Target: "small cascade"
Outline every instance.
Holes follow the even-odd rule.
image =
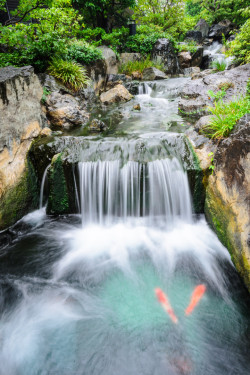
[[[157,160],[146,163],[141,163],[133,161],[129,161],[122,167],[119,160],[111,161],[83,162],[79,162],[80,190],[82,219],[83,223],[90,222],[111,222],[115,218],[119,217],[125,220],[129,217],[135,217],[146,216],[151,220],[161,218],[170,223],[177,217],[190,221],[192,213],[190,196],[187,177],[177,159],[167,159]]]
[[[44,187],[46,180],[47,176],[47,172],[50,165],[48,165],[45,170],[43,176],[41,184],[40,195],[39,205],[39,209],[41,209],[43,206],[43,201]]]
[[[209,58],[209,62],[211,63],[214,61],[219,61],[220,63],[223,61],[227,62],[226,63],[226,70],[233,59],[232,57],[226,57],[224,53],[221,52],[222,46],[222,44],[217,41],[216,41],[214,42],[204,50],[204,56],[208,56]]]

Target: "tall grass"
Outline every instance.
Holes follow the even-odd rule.
[[[228,137],[231,132],[239,119],[247,113],[250,113],[250,100],[246,97],[237,97],[233,101],[225,103],[221,100],[215,102],[213,107],[208,108],[211,114],[214,115],[212,119],[203,131],[211,138],[222,139],[220,138]]]
[[[86,69],[79,64],[73,61],[66,61],[60,58],[54,57],[52,59],[48,69],[48,72],[53,76],[60,81],[66,86],[74,91],[77,91],[84,87],[89,83],[89,79],[87,76]]]
[[[212,66],[214,70],[215,69],[217,71],[224,71],[226,69],[227,65],[226,61],[224,60],[216,60],[212,62]]]
[[[127,63],[126,64],[122,64],[119,68],[119,73],[130,75],[134,72],[138,72],[142,73],[144,69],[151,67],[154,67],[160,70],[164,69],[163,68],[163,65],[158,64],[151,60],[149,55],[146,59],[143,59],[139,61],[130,61]]]

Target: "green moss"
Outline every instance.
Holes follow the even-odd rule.
[[[236,268],[242,277],[250,292],[250,264],[248,259],[244,252],[242,244],[240,235],[241,231],[238,225],[236,220],[235,215],[230,206],[223,201],[222,197],[218,194],[214,187],[208,186],[205,203],[205,211],[206,217],[209,223],[214,230],[222,244],[227,248],[231,256],[231,258]]]
[[[38,208],[39,204],[39,189],[37,177],[32,163],[28,160],[26,164],[26,167],[24,172],[18,183],[7,191],[2,198],[0,202],[0,229],[4,229],[12,225],[26,214],[34,209]]]
[[[53,157],[51,165],[48,176],[49,176],[49,198],[48,202],[47,211],[50,214],[56,215],[69,213],[69,203],[67,187],[66,182],[63,165],[61,155],[62,154],[58,154]]]

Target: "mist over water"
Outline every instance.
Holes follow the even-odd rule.
[[[177,375],[247,375],[250,371],[250,359],[248,353],[250,338],[249,297],[233,266],[229,254],[208,226],[203,217],[197,218],[192,213],[192,206],[186,172],[175,154],[168,158],[159,151],[160,158],[147,161],[132,160],[121,158],[105,160],[85,157],[78,165],[79,179],[78,199],[82,215],[62,217],[57,219],[46,216],[44,208],[25,216],[19,223],[19,235],[8,248],[3,248],[0,253],[0,375]],[[156,298],[155,288],[161,288],[167,296],[178,319],[178,324],[173,323]],[[195,287],[203,283],[207,288],[205,294],[190,316],[186,316],[185,312]],[[152,91],[143,93],[139,95],[152,95]]]

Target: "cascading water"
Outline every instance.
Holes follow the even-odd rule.
[[[82,224],[78,215],[58,218],[37,218],[36,214],[30,214],[23,218],[23,223],[31,225],[29,232],[23,232],[9,247],[1,250],[0,276],[0,375],[138,375],[245,375],[249,373],[250,363],[248,353],[250,326],[248,296],[231,262],[229,254],[209,228],[203,218],[193,218],[187,177],[181,164],[177,136],[169,133],[168,140],[160,133],[150,133],[136,139],[87,140],[74,149],[82,148],[81,161],[78,165],[79,176],[73,181],[81,210]],[[193,291],[200,284],[207,286],[205,294],[190,316],[184,315]],[[176,325],[162,308],[155,295],[155,288],[160,288],[166,295],[178,320]],[[145,93],[141,93],[134,100],[148,100]]]

